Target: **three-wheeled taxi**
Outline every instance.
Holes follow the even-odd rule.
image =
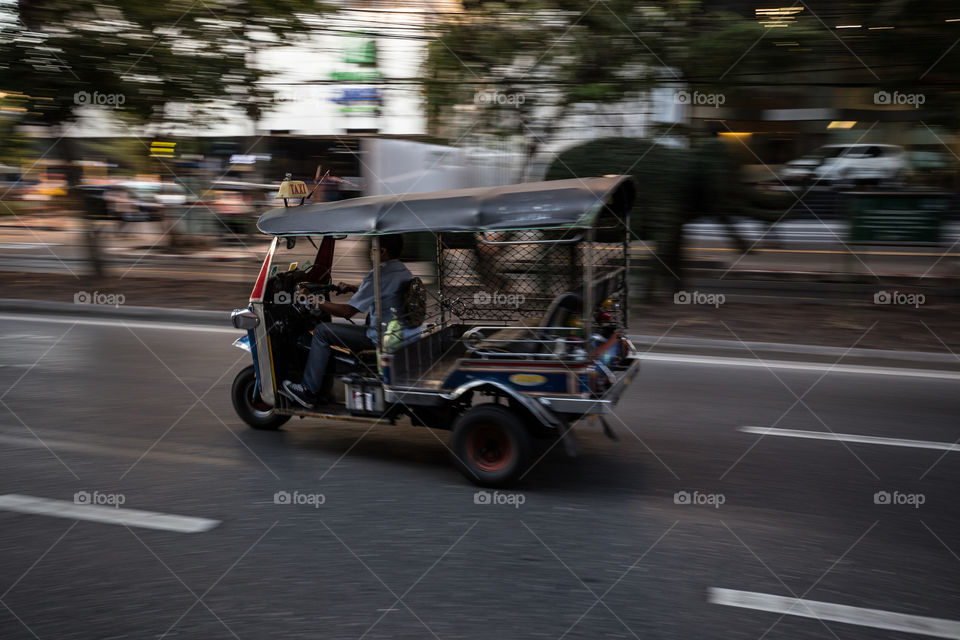
[[[413,425],[452,430],[449,447],[457,466],[469,480],[484,486],[506,486],[525,474],[531,462],[532,438],[557,439],[571,456],[577,452],[570,425],[582,418],[597,415],[608,436],[614,437],[602,415],[609,414],[640,367],[639,355],[624,333],[628,321],[629,214],[636,192],[629,176],[610,176],[436,192],[364,197],[344,201],[277,208],[260,216],[258,229],[274,238],[251,293],[248,308],[233,311],[233,326],[248,332],[234,344],[250,352],[253,362],[236,376],[231,396],[238,415],[254,429],[277,429],[293,416],[394,423],[405,418]],[[309,351],[311,330],[332,318],[315,313],[303,289],[325,296],[336,290],[332,277],[358,280],[371,268],[367,256],[372,254],[378,341],[376,349],[358,353],[335,348],[326,373],[337,381],[331,403],[308,410],[277,392],[282,380],[300,381]],[[376,249],[383,234],[404,234],[408,246],[429,243],[430,263],[421,267],[402,299],[414,309],[381,309],[378,251],[365,252],[367,242]],[[400,336],[391,324],[400,315],[418,325]]]

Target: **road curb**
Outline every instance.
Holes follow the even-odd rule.
[[[852,364],[960,371],[960,358],[948,353],[944,353],[833,347],[812,345],[677,337],[631,334],[630,339],[641,351],[662,354],[706,355],[724,357],[755,358],[767,360],[785,360],[837,364]],[[123,305],[119,306],[12,299],[0,299],[0,312],[33,315],[58,315],[75,317],[190,324],[230,328],[230,311],[209,311]]]

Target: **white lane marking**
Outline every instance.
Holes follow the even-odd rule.
[[[708,588],[708,602],[715,604],[722,605],[843,623],[942,638],[960,639],[960,622],[950,620],[898,613],[875,609],[858,607],[752,592],[718,588]]]
[[[949,371],[868,366],[864,365],[833,365],[825,363],[813,363],[773,360],[764,360],[753,358],[736,358],[713,356],[692,356],[673,354],[659,354],[643,353],[639,357],[644,360],[670,362],[748,367],[770,369],[780,369],[806,371],[902,377],[930,378],[952,380],[960,380],[960,371]]]
[[[5,320],[29,322],[44,322],[64,324],[74,324],[88,326],[126,327],[135,328],[186,331],[200,331],[224,333],[229,333],[238,337],[246,333],[235,328],[183,323],[152,322],[129,320],[89,319],[69,316],[52,316],[28,314],[0,313],[0,320]],[[225,325],[230,321],[225,318]]]
[[[714,356],[693,356],[674,354],[643,353],[639,357],[644,360],[668,362],[746,367],[868,375],[876,375],[954,380],[960,380],[960,371],[948,371],[855,365],[833,365],[829,364]],[[67,316],[48,316],[28,314],[0,313],[0,320],[7,320],[29,322],[43,322],[89,326],[120,327],[181,331],[214,332],[242,336],[244,332],[233,328],[183,323],[175,323],[98,319],[84,319]]]
[[[40,242],[0,242],[0,249],[36,249],[54,246],[62,246],[58,243]]]
[[[0,509],[15,512],[105,523],[185,533],[192,533],[208,531],[218,525],[220,521],[211,519],[174,515],[155,512],[106,506],[76,504],[72,502],[14,494],[0,495]]]
[[[738,430],[749,433],[774,436],[838,441],[893,446],[951,451],[955,450],[960,451],[960,444],[945,442],[926,441],[839,433],[817,431],[785,429],[769,427],[747,426],[740,426]]]
[[[10,435],[0,433],[0,443],[10,444],[34,448],[49,449],[56,451],[71,451],[129,458],[137,458],[144,456],[145,461],[155,460],[234,467],[243,466],[243,462],[235,459],[210,456],[202,456],[194,454],[175,453],[152,450],[145,456],[144,452],[150,444],[145,441],[142,448],[109,446],[46,438],[42,433],[38,434],[40,438]]]

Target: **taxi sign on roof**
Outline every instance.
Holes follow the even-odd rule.
[[[280,185],[276,198],[303,198],[308,196],[309,190],[305,182],[301,181],[284,180]]]

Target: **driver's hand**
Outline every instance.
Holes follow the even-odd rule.
[[[337,286],[338,293],[342,294],[354,293],[358,290],[358,286],[341,282]]]
[[[303,300],[310,300],[310,291],[301,283],[297,285],[295,292],[296,297]]]

